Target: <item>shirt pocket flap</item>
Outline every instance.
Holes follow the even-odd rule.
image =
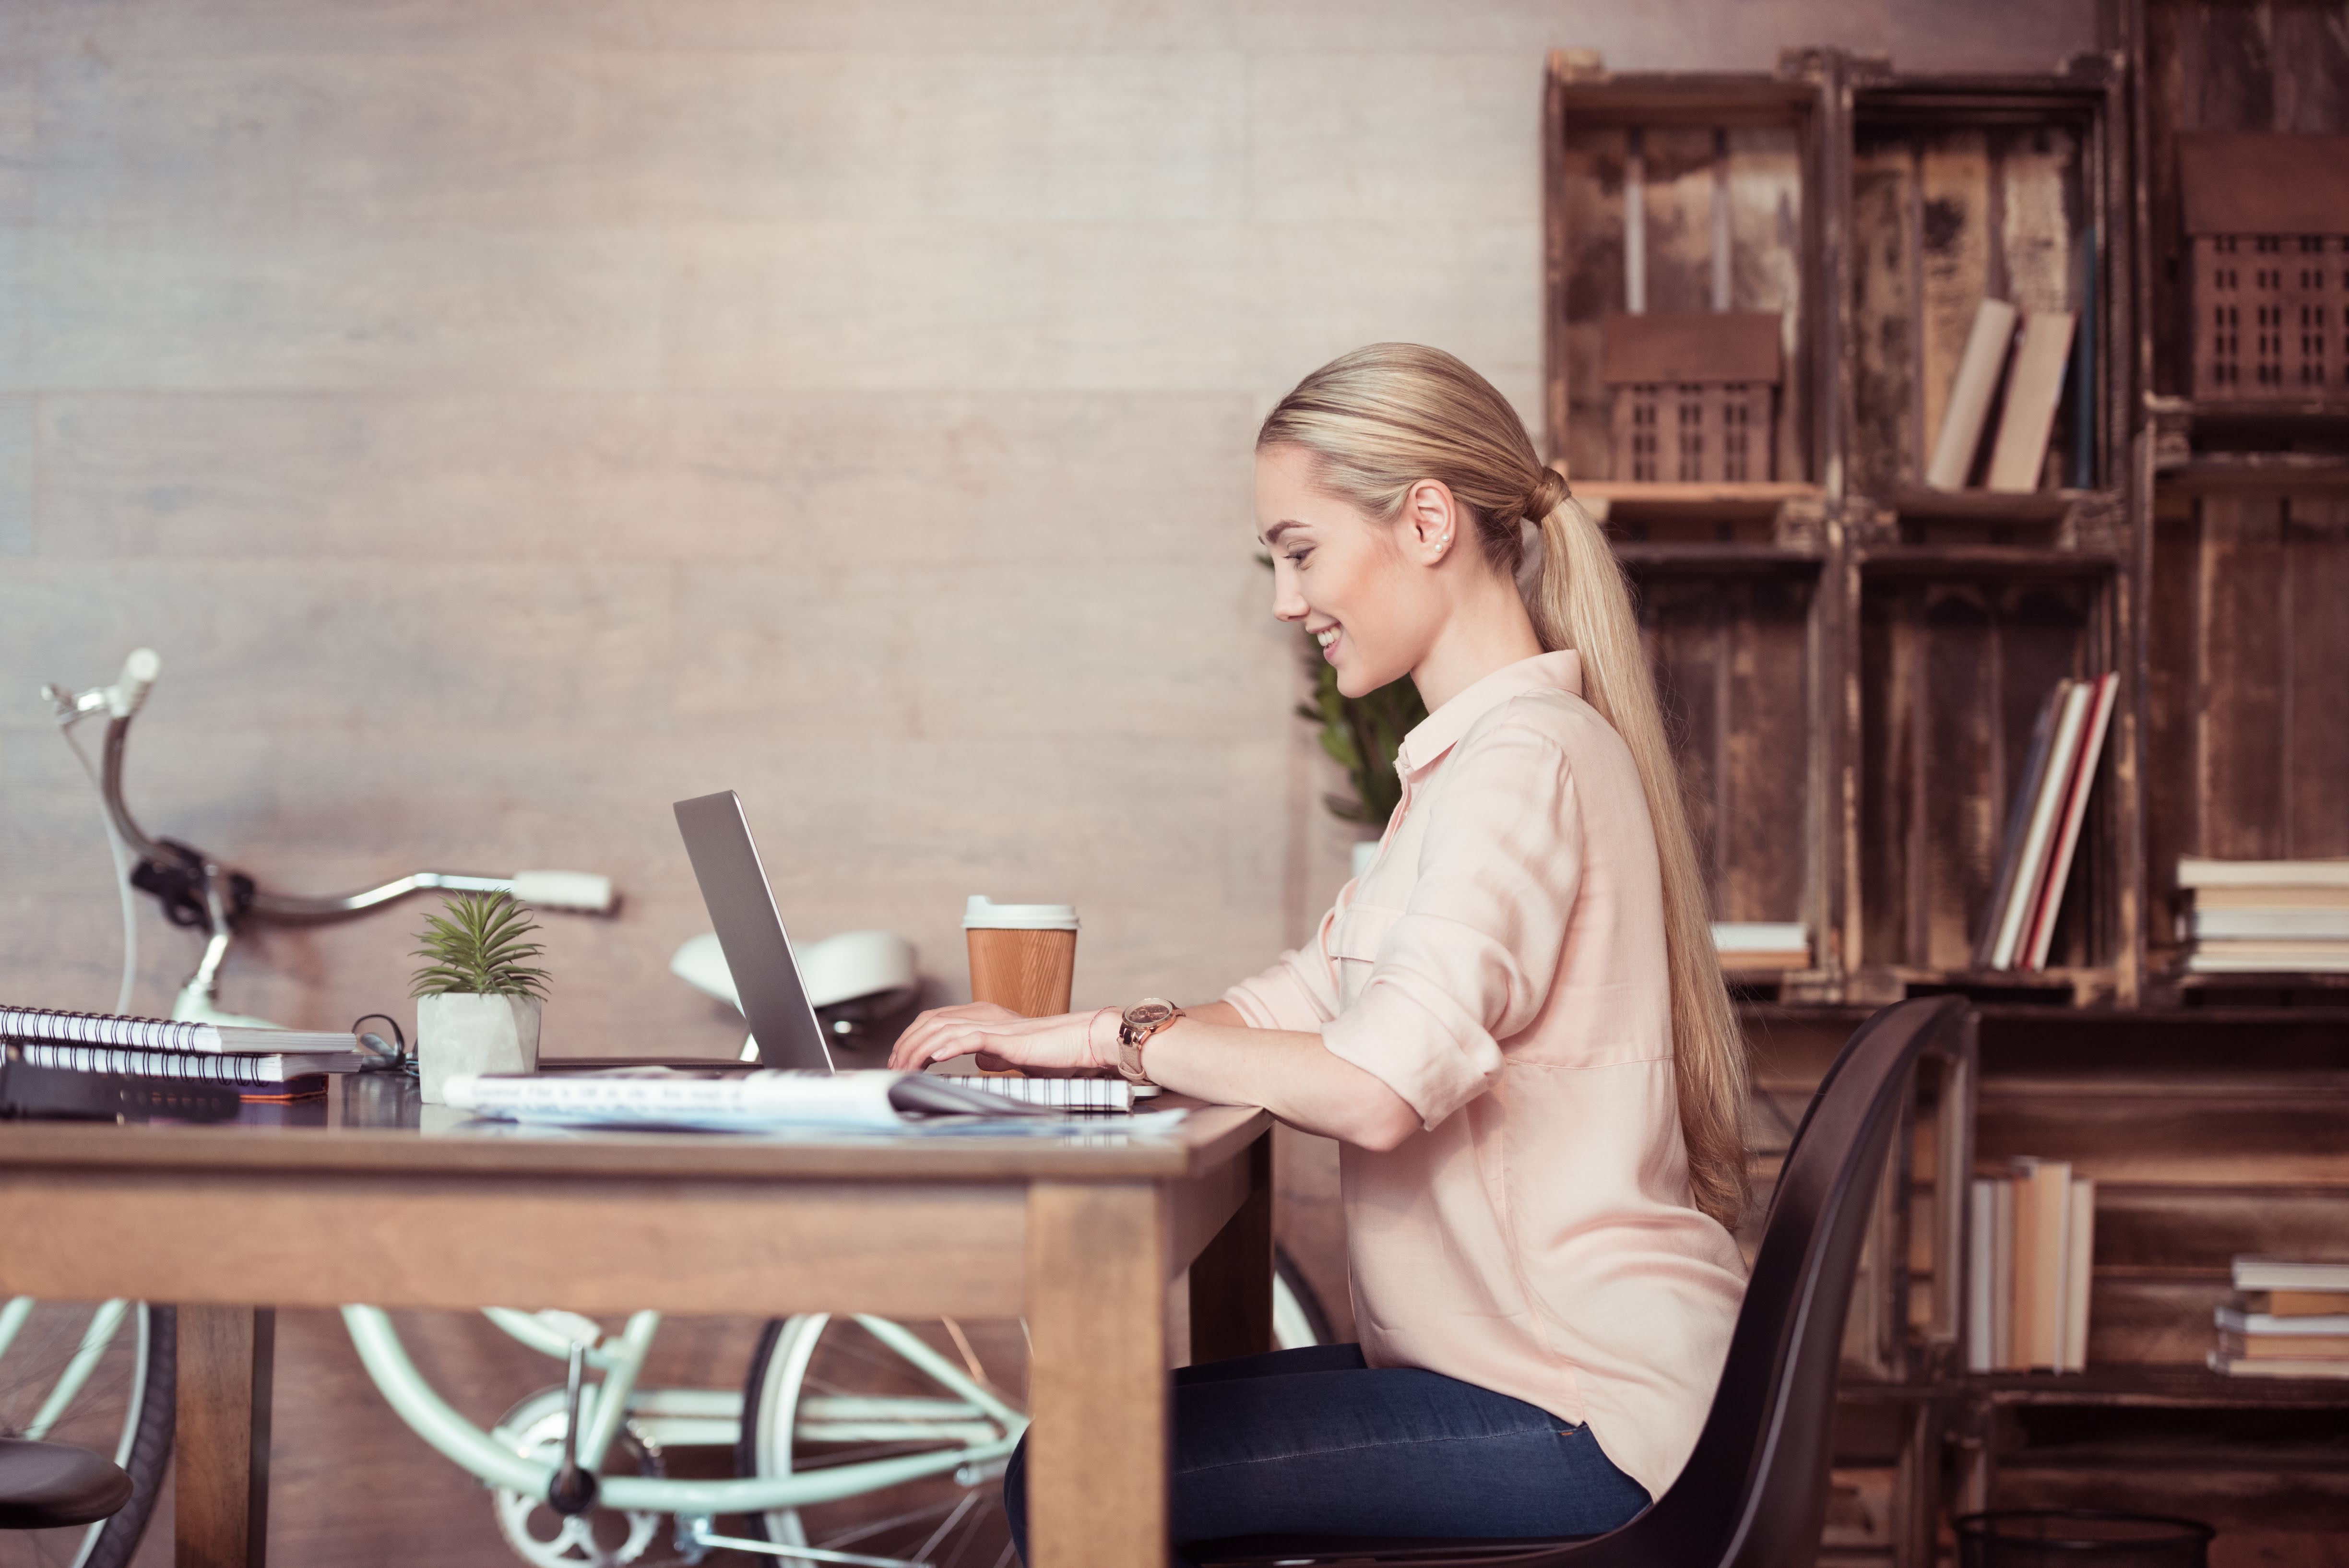
[[[1350,906],[1333,923],[1329,940],[1331,957],[1375,963],[1391,929],[1404,916],[1402,910],[1357,902]]]

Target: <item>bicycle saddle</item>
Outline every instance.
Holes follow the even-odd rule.
[[[130,1500],[134,1484],[124,1470],[99,1455],[76,1448],[47,1442],[0,1438],[0,1529],[28,1530],[86,1525],[111,1516]]]

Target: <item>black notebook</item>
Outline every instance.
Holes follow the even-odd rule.
[[[196,1081],[81,1072],[39,1066],[13,1057],[0,1060],[0,1119],[76,1119],[79,1120],[153,1119],[213,1122],[234,1118],[242,1104],[233,1086]]]

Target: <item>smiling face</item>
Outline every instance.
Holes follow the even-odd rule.
[[[1444,605],[1412,504],[1393,522],[1381,522],[1314,483],[1314,459],[1299,446],[1265,448],[1257,454],[1255,492],[1258,535],[1272,556],[1275,575],[1274,614],[1282,620],[1302,624],[1322,646],[1322,655],[1336,670],[1340,691],[1349,697],[1361,696],[1413,672],[1425,657],[1444,620]],[[1438,560],[1450,542],[1448,526],[1433,555]]]

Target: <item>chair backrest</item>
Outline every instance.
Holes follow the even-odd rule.
[[[1619,1532],[1523,1560],[1564,1568],[1807,1568],[1815,1560],[1825,1515],[1840,1347],[1858,1259],[1910,1070],[1924,1047],[1963,1015],[1963,1001],[1948,996],[1895,1003],[1868,1019],[1847,1042],[1814,1097],[1785,1160],[1715,1401],[1687,1468],[1655,1506]]]

